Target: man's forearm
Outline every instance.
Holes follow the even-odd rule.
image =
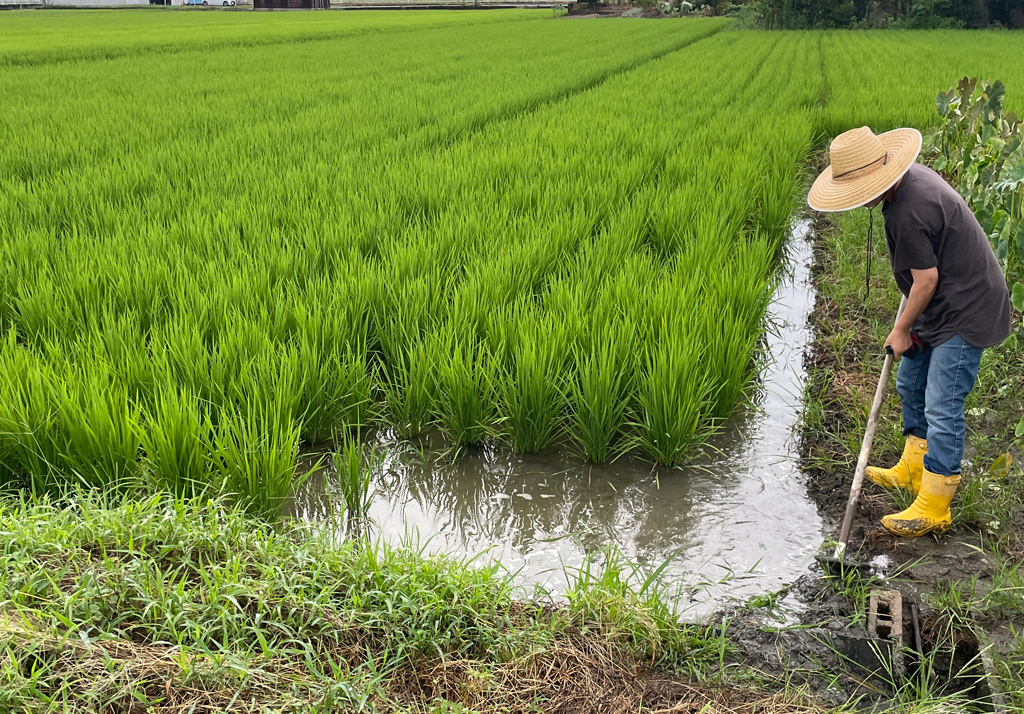
[[[909,332],[919,316],[926,309],[934,294],[937,286],[937,280],[925,278],[919,280],[915,279],[908,296],[908,301],[903,313],[896,324],[896,328],[903,331]]]

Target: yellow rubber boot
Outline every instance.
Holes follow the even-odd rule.
[[[874,483],[887,487],[900,487],[909,489],[914,495],[920,491],[924,457],[927,452],[927,441],[910,434],[906,440],[902,457],[894,467],[886,469],[870,466],[866,468],[865,473]]]
[[[942,476],[923,469],[921,488],[913,504],[907,509],[897,514],[884,516],[881,520],[883,526],[890,532],[898,536],[909,537],[916,537],[932,532],[946,532],[951,524],[950,504],[960,481],[960,475]]]

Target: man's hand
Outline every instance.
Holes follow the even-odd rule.
[[[885,342],[885,346],[892,348],[895,360],[899,360],[912,346],[912,341],[910,333],[915,322],[931,301],[938,284],[938,271],[936,267],[926,269],[911,269],[912,279],[912,284],[905,308]]]
[[[910,331],[897,326],[890,333],[885,342],[885,347],[891,347],[895,360],[899,360],[905,352],[911,348],[912,342]]]

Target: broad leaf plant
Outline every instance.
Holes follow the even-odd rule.
[[[1008,281],[1019,330],[1021,314],[1024,310],[1024,136],[1019,118],[1012,112],[1004,111],[1005,86],[999,81],[992,82],[964,77],[954,88],[937,94],[936,105],[942,121],[926,135],[923,155],[963,196],[986,232]],[[1024,415],[1016,426],[1016,437],[1024,436]]]

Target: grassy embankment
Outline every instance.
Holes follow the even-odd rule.
[[[0,504],[0,567],[0,711],[309,712],[619,712],[656,711],[817,712],[792,693],[773,694],[724,686],[715,671],[727,645],[713,630],[679,625],[652,576],[638,587],[632,569],[612,559],[599,576],[581,568],[563,607],[514,601],[507,578],[495,569],[428,557],[356,538],[340,546],[299,526],[269,527],[220,502],[186,504],[161,495],[134,501],[94,494],[71,497],[71,506],[7,501]]]

